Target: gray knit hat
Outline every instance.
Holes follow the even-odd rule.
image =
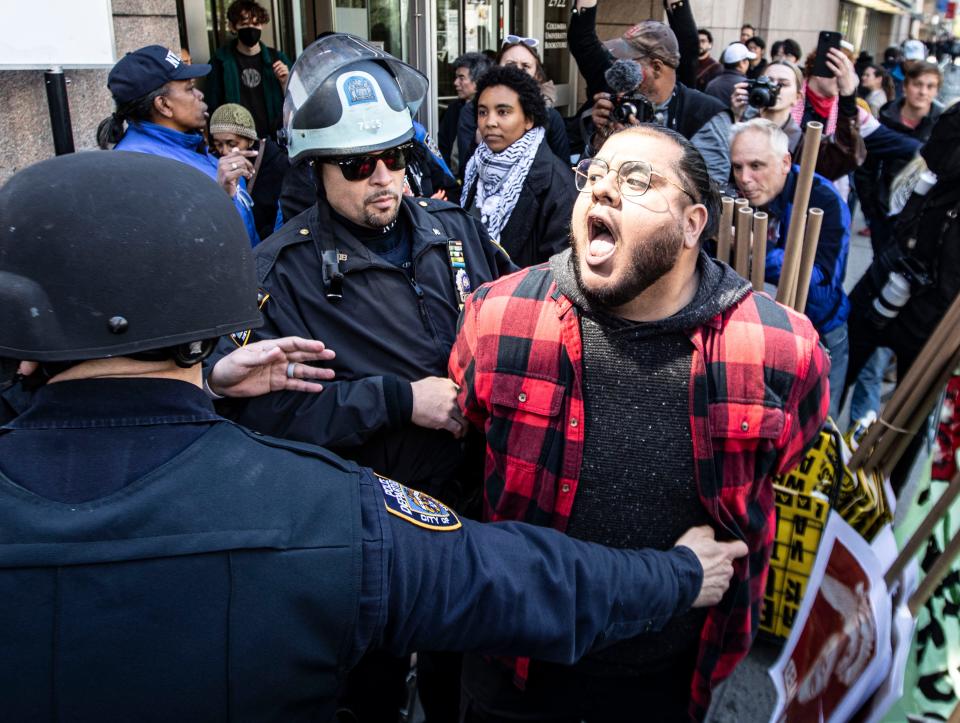
[[[230,103],[221,106],[214,112],[210,119],[209,126],[211,136],[217,133],[230,133],[256,141],[258,137],[254,120],[251,113],[244,107],[238,104]]]

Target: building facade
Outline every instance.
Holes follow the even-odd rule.
[[[496,51],[508,34],[538,38],[547,76],[558,86],[557,108],[570,115],[583,99],[578,71],[567,50],[566,35],[573,0],[260,0],[270,11],[271,21],[263,30],[263,41],[295,57],[321,33],[330,30],[351,32],[370,41],[421,69],[431,79],[430,96],[421,113],[421,121],[433,130],[454,93],[452,59],[467,51]],[[742,23],[751,23],[768,42],[789,37],[798,41],[805,52],[815,49],[819,30],[840,28],[856,46],[877,54],[908,36],[912,0],[690,0],[698,24],[714,32],[714,56],[727,44],[738,39]],[[225,12],[230,0],[113,0],[112,7],[117,56],[152,42],[189,50],[194,62],[207,62],[215,49],[230,38]],[[42,71],[0,71],[0,184],[18,169],[54,154]],[[77,150],[94,148],[96,125],[113,110],[103,69],[66,71],[74,135]],[[616,37],[638,20],[664,17],[662,0],[598,0],[598,33],[602,39]]]

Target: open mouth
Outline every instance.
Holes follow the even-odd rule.
[[[616,242],[614,234],[607,222],[597,217],[588,217],[588,247],[585,261],[592,266],[598,266],[606,262],[616,252]]]

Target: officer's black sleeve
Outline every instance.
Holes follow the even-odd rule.
[[[412,409],[412,393],[408,382],[387,375],[366,377],[350,381],[336,380],[324,384],[324,390],[317,394],[283,391],[252,398],[221,400],[216,405],[220,413],[249,428],[266,434],[328,447],[351,447],[361,444],[380,429],[399,427],[409,422]],[[251,341],[290,336],[313,337],[296,310],[287,302],[288,294],[271,295],[262,308],[263,325],[252,334]],[[211,367],[225,355],[237,348],[231,337],[222,337],[209,363]]]
[[[377,479],[365,472],[362,484],[365,520],[364,598],[360,619],[373,645],[398,654],[415,650],[457,650],[532,657],[569,665],[594,646],[661,629],[670,618],[687,610],[699,592],[703,571],[693,552],[683,547],[664,552],[617,550],[575,540],[553,530],[520,523],[477,523],[463,519],[460,529],[441,531],[422,527],[386,510],[385,497]],[[379,537],[381,541],[376,550],[371,540]],[[376,553],[370,560],[366,550]]]

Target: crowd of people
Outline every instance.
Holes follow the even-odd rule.
[[[918,40],[888,51],[882,64],[844,42],[819,59],[788,37],[769,44],[745,23],[737,41],[717,50],[711,30],[697,26],[689,3],[665,1],[666,23],[646,18],[606,43],[597,35],[597,0],[577,0],[571,11],[567,44],[586,84],[587,102],[565,119],[533,38],[508,34],[492,52],[462,54],[452,62],[456,92],[433,139],[416,118],[431,81],[419,70],[348,34],[324,33],[293,62],[260,40],[269,12],[253,0],[235,0],[226,13],[234,38],[203,66],[155,44],[125,55],[108,75],[116,110],[98,129],[100,151],[52,159],[18,173],[0,192],[0,269],[12,321],[0,334],[4,390],[0,410],[0,557],[0,607],[21,631],[0,667],[16,688],[9,716],[70,709],[81,718],[210,720],[236,711],[254,719],[390,722],[409,706],[410,653],[416,652],[416,690],[428,723],[570,722],[703,720],[714,688],[745,657],[756,634],[776,520],[770,478],[794,467],[853,386],[854,415],[879,411],[879,386],[892,357],[901,376],[960,289],[958,113],[935,100],[943,77]],[[824,212],[805,314],[786,309],[715,258],[721,194],[738,196],[770,216],[765,279],[771,290],[779,283],[801,157],[818,155],[809,204]],[[849,298],[845,292],[853,207],[860,202],[875,258]],[[875,312],[895,274],[910,288],[892,316]],[[804,130],[812,120],[824,125],[819,148],[805,148]],[[111,679],[110,696],[90,692],[96,678]]]

